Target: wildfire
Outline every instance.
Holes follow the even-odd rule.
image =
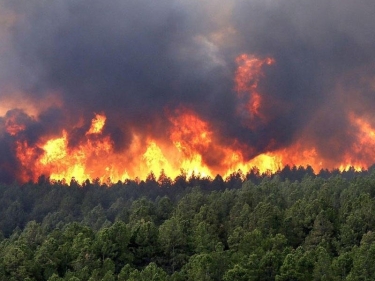
[[[356,129],[356,134],[353,136],[356,140],[350,149],[345,155],[345,161],[341,166],[340,164],[340,169],[347,169],[351,166],[355,168],[355,170],[360,170],[372,164],[374,160],[373,156],[375,153],[375,128],[371,124],[371,123],[360,117],[352,113],[349,114],[349,119],[351,123]]]
[[[86,134],[86,135],[91,134],[97,134],[101,133],[104,127],[106,120],[106,116],[104,115],[97,114],[93,120],[91,126],[89,130]]]
[[[262,69],[264,65],[271,65],[275,63],[275,62],[272,58],[260,59],[254,56],[250,56],[246,54],[241,54],[243,55],[238,56],[236,60],[238,67],[235,76],[235,90],[241,102],[239,106],[238,110],[241,115],[246,111],[249,115],[250,119],[253,120],[256,116],[264,120],[264,116],[261,111],[262,101],[262,97],[258,90],[258,85],[260,78],[264,76]]]
[[[174,118],[169,118],[173,125],[173,128],[170,137],[175,146],[182,152],[189,157],[194,155],[195,151],[202,151],[208,148],[212,141],[212,131],[210,131],[207,123],[201,120],[191,112],[186,112]]]
[[[340,161],[325,158],[313,142],[304,141],[303,137],[297,138],[286,147],[272,149],[272,140],[268,140],[270,145],[258,153],[252,143],[240,143],[235,139],[223,142],[219,131],[208,121],[191,108],[181,106],[177,109],[168,111],[167,117],[168,123],[164,137],[156,137],[146,132],[130,131],[131,139],[129,146],[121,151],[116,150],[114,141],[106,128],[108,120],[104,113],[95,114],[88,129],[81,124],[71,128],[64,128],[59,135],[51,137],[44,136],[35,142],[29,141],[23,134],[29,123],[37,122],[37,117],[20,110],[8,111],[3,115],[5,132],[15,141],[15,150],[19,163],[24,168],[18,178],[22,180],[36,180],[42,173],[54,180],[58,180],[75,178],[79,183],[91,178],[107,182],[109,179],[113,182],[130,178],[144,179],[152,172],[157,176],[164,173],[171,178],[178,176],[182,170],[189,176],[193,174],[210,177],[220,174],[225,177],[236,171],[241,170],[245,172],[257,167],[261,173],[278,171],[286,165],[312,166],[315,171],[325,168],[339,168],[343,170],[353,166],[357,171],[372,164],[375,151],[375,128],[365,119],[350,113],[349,119],[354,129],[352,137],[357,141],[343,155]],[[251,121],[247,127],[255,128],[257,122],[265,123],[269,121],[264,110],[264,93],[260,93],[258,88],[260,80],[264,77],[263,68],[276,62],[271,58],[261,59],[244,53],[236,59],[238,67],[235,73],[234,86],[238,100],[238,113],[247,121]],[[77,126],[80,131],[86,129],[77,143],[70,143],[72,133]],[[249,151],[254,155],[251,159],[246,158]],[[35,106],[31,112],[36,112]]]
[[[86,140],[73,148],[69,148],[69,135],[65,129],[60,137],[50,139],[31,148],[26,141],[17,143],[17,155],[24,167],[29,167],[29,173],[23,175],[24,180],[29,179],[30,174],[34,176],[33,180],[41,174],[47,174],[52,179],[57,180],[74,178],[81,183],[85,180],[98,178],[102,181],[107,181],[109,177],[113,181],[124,180],[128,178],[146,178],[151,171],[157,176],[163,172],[173,178],[180,174],[182,169],[189,175],[196,174],[212,177],[218,173],[227,176],[239,170],[248,171],[256,166],[261,173],[268,172],[275,172],[281,169],[286,165],[310,165],[317,171],[325,167],[315,148],[305,149],[299,142],[289,147],[260,154],[247,162],[242,151],[221,144],[209,124],[190,110],[179,110],[177,116],[169,117],[172,124],[169,134],[170,143],[164,143],[150,138],[144,147],[140,146],[135,135],[133,144],[129,150],[123,154],[115,153],[112,142],[109,136],[101,135],[107,117],[98,114],[94,117],[90,128],[86,133]],[[361,145],[375,147],[375,130],[367,123],[358,118],[353,120],[360,130],[360,142],[353,149],[359,152]],[[340,169],[345,170],[354,164],[356,169],[362,168],[360,163],[349,161],[339,165]],[[208,161],[210,153],[220,155],[220,159],[214,164]],[[123,159],[131,151],[133,159],[128,164],[124,163]]]
[[[65,158],[67,155],[67,134],[64,130],[63,132],[63,136],[60,138],[48,140],[44,146],[43,145],[44,154],[42,158],[40,160],[41,163],[45,165],[54,161],[58,161]]]

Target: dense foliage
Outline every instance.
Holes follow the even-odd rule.
[[[144,181],[129,181],[113,184],[96,181],[79,184],[73,180],[68,184],[64,182],[51,182],[42,176],[37,183],[0,185],[0,225],[2,232],[0,247],[0,280],[47,280],[51,281],[104,280],[222,280],[226,281],[239,280],[375,280],[375,171],[357,173],[352,170],[345,173],[322,171],[316,177],[310,169],[287,167],[275,175],[260,175],[255,169],[246,175],[237,172],[224,180],[219,175],[213,180],[192,175],[188,180],[184,174],[172,180],[162,174],[157,180],[152,174]]]

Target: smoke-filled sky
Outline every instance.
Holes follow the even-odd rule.
[[[106,130],[113,140],[117,151],[126,151],[132,140],[131,132],[146,132],[156,138],[163,138],[171,125],[169,117],[183,108],[192,110],[210,125],[221,144],[247,148],[243,152],[248,160],[261,153],[289,146],[298,139],[315,147],[319,155],[326,159],[337,159],[356,142],[356,128],[349,119],[353,115],[375,126],[375,38],[375,2],[371,0],[169,0],[150,1],[112,0],[0,0],[0,117],[0,178],[6,181],[14,180],[19,164],[14,153],[14,137],[5,132],[5,121],[12,117],[26,126],[20,137],[32,145],[43,137],[57,135],[69,124],[77,126],[71,133],[70,145],[74,146],[90,125],[90,121],[95,113],[104,113],[107,117]],[[274,63],[262,67],[257,89],[262,97],[262,114],[266,119],[239,113],[241,99],[235,91],[236,58],[243,53],[261,59],[272,58]]]

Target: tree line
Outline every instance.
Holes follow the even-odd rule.
[[[68,184],[64,181],[51,181],[42,175],[36,183],[0,185],[0,228],[2,232],[0,246],[0,280],[47,280],[52,281],[107,280],[189,280],[278,280],[375,280],[375,171],[371,169],[359,173],[352,169],[346,172],[321,170],[316,176],[310,168],[286,167],[275,174],[261,174],[255,168],[245,175],[240,172],[234,173],[224,180],[219,175],[213,179],[193,175],[188,178],[184,173],[172,180],[162,173],[157,179],[152,173],[145,181],[135,180],[114,183],[95,180],[79,183],[73,179]]]

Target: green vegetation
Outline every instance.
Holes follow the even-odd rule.
[[[153,280],[222,280],[226,281],[269,280],[285,281],[300,280],[375,280],[375,170],[357,173],[353,169],[345,173],[321,171],[316,177],[310,169],[287,167],[275,175],[260,175],[255,169],[246,175],[237,172],[224,180],[219,176],[212,180],[194,175],[188,180],[184,174],[172,180],[163,175],[157,179],[151,173],[146,181],[128,181],[113,184],[87,181],[81,185],[73,180],[68,184],[61,182],[51,182],[42,176],[37,183],[0,185],[0,228],[2,232],[0,247],[0,280],[98,281]]]

